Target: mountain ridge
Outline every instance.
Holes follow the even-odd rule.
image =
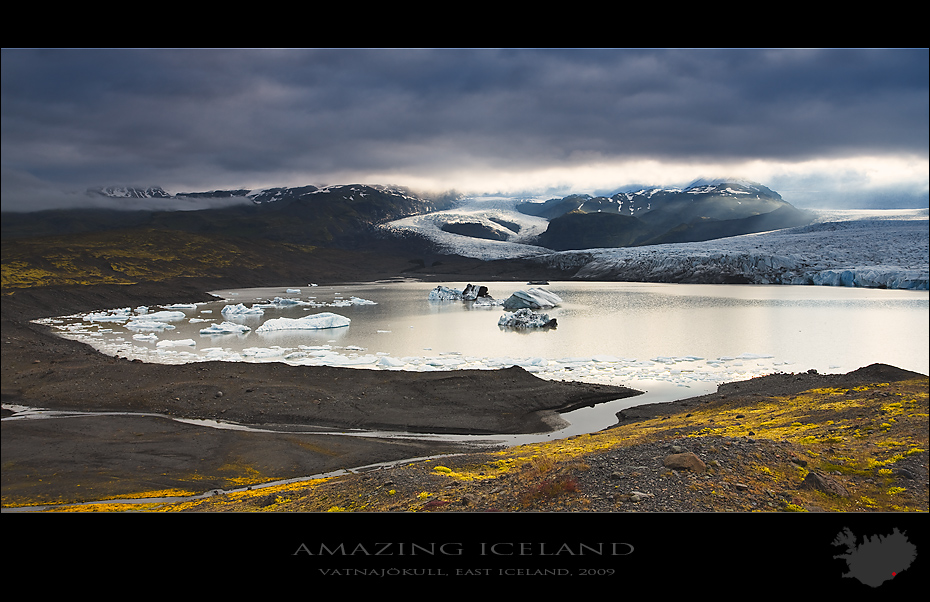
[[[462,208],[467,215],[464,195],[451,192],[428,196],[397,185],[344,184],[336,185],[225,189],[170,194],[157,185],[143,188],[109,186],[92,189],[88,193],[118,199],[155,199],[154,207],[134,209],[134,203],[123,203],[119,210],[58,210],[15,215],[4,214],[2,233],[4,239],[82,233],[138,228],[229,236],[293,244],[349,248],[382,244],[386,238],[399,250],[424,249],[432,245],[415,232],[379,227],[410,216],[420,216]],[[545,219],[546,230],[538,234],[524,231],[505,213],[482,220],[465,217],[447,220],[439,228],[450,235],[504,242],[517,239],[531,245],[556,251],[699,241],[809,224],[814,215],[794,208],[776,192],[759,183],[739,178],[720,178],[698,178],[685,187],[646,187],[605,196],[574,194],[541,202],[515,202],[509,216],[521,214]],[[177,210],[156,203],[161,199],[182,199],[193,202],[193,209]],[[197,200],[242,199],[242,203],[196,208]]]

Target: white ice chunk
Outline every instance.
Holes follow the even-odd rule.
[[[126,329],[137,331],[152,331],[171,330],[175,329],[175,326],[165,322],[141,319],[133,320],[124,325]]]
[[[231,322],[225,321],[220,324],[214,324],[200,330],[201,335],[240,334],[250,331],[251,327]]]
[[[121,309],[116,309],[105,312],[95,312],[87,314],[83,318],[84,321],[93,322],[119,322],[127,320],[131,318],[131,308],[123,308]]]
[[[185,339],[181,340],[161,340],[155,345],[160,348],[164,347],[185,346],[194,346],[197,344],[191,339]]]
[[[550,319],[548,314],[544,314],[536,313],[527,308],[523,308],[511,313],[507,313],[500,318],[498,324],[500,327],[513,328],[550,328],[556,326],[556,319]]]
[[[179,311],[159,311],[143,315],[145,316],[134,317],[133,320],[159,321],[160,322],[171,322],[183,320],[186,318],[186,313]]]
[[[254,306],[251,308],[247,308],[244,304],[240,303],[236,305],[226,305],[221,312],[225,316],[240,316],[259,315],[263,315],[264,311],[260,308]]]
[[[382,367],[393,368],[399,368],[405,366],[407,362],[394,358],[385,356],[378,359],[378,365]]]
[[[555,307],[560,305],[563,301],[558,295],[539,288],[531,288],[526,291],[521,290],[513,293],[510,298],[504,301],[503,306],[506,309],[520,309],[524,308],[533,309],[539,309]]]
[[[428,296],[428,299],[433,301],[462,300],[462,291],[460,290],[442,286],[438,286],[431,290]]]
[[[292,306],[308,305],[308,302],[302,301],[298,299],[276,297],[269,303],[253,304],[252,308],[276,308]]]
[[[351,321],[349,318],[336,314],[328,312],[321,313],[295,319],[287,318],[277,318],[268,320],[259,327],[255,332],[264,332],[282,330],[311,330],[344,327],[348,327]]]

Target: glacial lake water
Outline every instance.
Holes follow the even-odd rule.
[[[437,283],[394,282],[325,286],[302,286],[212,291],[217,301],[175,307],[125,308],[48,320],[64,336],[85,341],[107,354],[160,363],[180,363],[209,360],[238,361],[278,361],[301,365],[328,365],[378,369],[430,370],[487,369],[519,365],[541,377],[634,386],[647,382],[683,388],[686,395],[715,390],[716,384],[774,372],[817,371],[840,374],[878,361],[925,374],[930,370],[927,336],[930,331],[928,292],[809,286],[713,285],[581,282],[553,282],[542,287],[563,299],[559,307],[540,311],[557,320],[557,328],[516,330],[499,327],[498,320],[506,312],[498,305],[485,306],[461,301],[430,301],[428,296]],[[299,318],[328,311],[351,319],[349,327],[261,332],[260,326],[270,318]],[[159,331],[129,330],[130,317],[172,310],[178,316]],[[502,301],[515,291],[533,287],[523,282],[485,284],[494,300]],[[230,321],[250,328],[242,334],[201,335],[203,328]],[[248,309],[261,305],[262,315],[229,317],[221,313],[225,306],[241,304]],[[467,282],[446,282],[442,285],[462,290]],[[298,301],[299,305],[281,306],[274,298]]]

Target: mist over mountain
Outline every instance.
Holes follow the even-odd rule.
[[[25,213],[4,213],[2,223],[3,239],[74,234],[133,228],[166,230],[261,239],[299,244],[350,246],[365,238],[377,224],[409,215],[425,213],[451,207],[454,195],[439,195],[429,198],[418,195],[403,187],[354,184],[322,187],[311,186],[270,188],[258,190],[235,189],[168,194],[162,188],[100,187],[87,192],[104,198],[151,200],[134,209],[131,203],[121,204],[122,210],[93,209],[59,209]],[[210,205],[218,199],[240,201],[219,207]],[[178,203],[187,203],[184,211],[175,210]],[[164,209],[157,208],[161,202],[165,203]]]

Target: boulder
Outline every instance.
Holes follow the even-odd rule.
[[[665,457],[663,463],[665,467],[676,470],[690,470],[696,472],[704,472],[706,469],[706,465],[697,455],[692,452],[684,452],[682,453],[672,454]]]
[[[801,488],[818,490],[828,494],[843,497],[849,497],[849,493],[841,483],[829,476],[814,472],[809,472],[801,484]]]

